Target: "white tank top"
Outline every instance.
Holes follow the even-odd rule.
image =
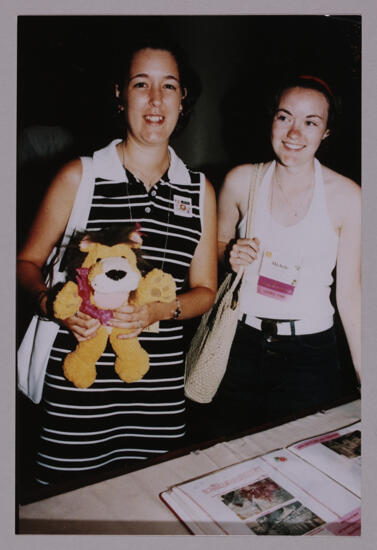
[[[334,311],[329,298],[331,285],[333,281],[332,272],[335,266],[338,246],[338,237],[330,221],[328,211],[321,164],[315,158],[315,180],[312,200],[306,216],[296,224],[288,227],[282,226],[272,218],[270,204],[270,188],[276,162],[273,161],[265,174],[257,195],[257,205],[254,223],[254,236],[261,240],[259,257],[246,269],[240,295],[240,316],[245,313],[258,317],[277,319],[296,319],[320,322],[327,327]],[[285,279],[290,290],[280,298],[275,293],[263,292],[263,283],[261,288],[261,281],[271,281],[274,285],[274,278],[262,279],[265,275],[269,276],[277,271],[281,271],[283,280],[287,275],[292,278]],[[244,238],[246,222],[244,217],[238,227],[239,236]],[[271,260],[278,262],[271,266]]]

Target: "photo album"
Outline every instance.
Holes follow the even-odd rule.
[[[160,498],[194,535],[315,535],[360,536],[361,523],[361,421],[349,426],[295,443],[287,447],[227,467],[176,485],[160,494]]]

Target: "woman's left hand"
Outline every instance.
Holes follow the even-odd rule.
[[[112,320],[110,321],[109,325],[115,328],[121,328],[131,332],[120,334],[118,338],[123,339],[127,339],[136,337],[147,327],[155,321],[152,308],[153,304],[144,304],[146,305],[138,306],[124,305],[114,311]]]

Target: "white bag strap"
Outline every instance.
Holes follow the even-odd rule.
[[[93,159],[90,157],[80,157],[82,164],[82,174],[79,187],[77,191],[73,206],[60,246],[60,253],[58,261],[55,264],[53,270],[53,283],[59,282],[64,275],[60,271],[60,265],[64,252],[65,248],[69,242],[75,230],[84,230],[89,216],[91,205],[91,197],[93,192],[95,180],[93,170]],[[53,252],[48,261],[49,261],[56,251]]]

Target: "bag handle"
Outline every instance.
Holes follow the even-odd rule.
[[[249,188],[248,203],[247,219],[246,226],[246,238],[251,238],[253,232],[252,228],[254,220],[255,208],[256,201],[254,200],[256,191],[262,178],[263,164],[261,163],[253,165],[253,173]]]
[[[246,216],[246,238],[251,238],[254,218],[256,201],[255,200],[255,194],[258,186],[262,179],[263,163],[262,163],[252,165],[252,175],[249,187],[248,200],[248,206]],[[245,270],[245,267],[241,267],[237,273],[235,278],[231,287],[231,291],[234,291],[237,287],[241,280]]]
[[[51,253],[47,261],[47,264],[54,259],[53,274],[52,284],[64,280],[64,275],[61,263],[65,249],[69,242],[73,234],[76,229],[81,230],[85,228],[89,216],[91,205],[91,197],[93,193],[95,179],[93,168],[93,159],[90,157],[80,157],[82,165],[82,173],[80,183],[74,201],[70,216],[65,229],[61,242],[59,246],[58,256],[56,259],[56,247]]]

